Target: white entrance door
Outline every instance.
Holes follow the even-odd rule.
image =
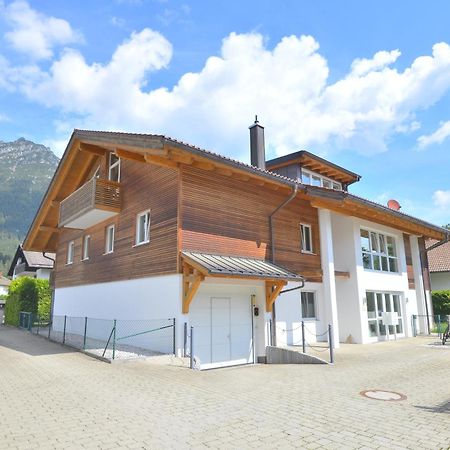
[[[366,292],[367,304],[368,320],[369,332],[369,336],[381,340],[387,340],[391,337],[404,337],[403,318],[400,294],[377,292]],[[386,325],[383,320],[383,313],[397,313],[398,321],[396,325]]]
[[[234,296],[226,297],[199,295],[193,302],[190,309],[190,322],[194,329],[194,356],[199,359],[202,369],[249,363],[253,362],[253,340],[251,302],[249,296]]]

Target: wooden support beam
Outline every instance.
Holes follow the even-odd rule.
[[[151,155],[149,154],[145,154],[144,158],[147,163],[149,163],[161,166],[172,168],[178,168],[178,163],[169,159],[158,156]]]
[[[201,282],[205,279],[205,275],[185,262],[183,262],[183,295],[182,310],[183,314],[189,313],[189,308],[192,301],[194,297],[200,286]]]
[[[197,160],[193,162],[193,166],[207,171],[211,171],[215,169],[215,165],[213,163],[205,161],[197,161]]]
[[[55,233],[55,232],[58,233],[62,230],[59,228],[46,225],[40,225],[39,227],[39,231]]]
[[[216,168],[217,173],[218,173],[225,176],[230,177],[234,174],[233,173],[231,170],[222,168]]]
[[[144,155],[139,153],[131,152],[126,150],[120,149],[116,149],[116,154],[119,158],[131,160],[139,162],[146,162]]]
[[[347,271],[335,271],[335,277],[346,278],[350,278],[350,273]]]
[[[79,150],[82,152],[90,153],[99,156],[104,156],[107,151],[105,148],[99,147],[95,145],[84,143],[80,143],[79,146]]]
[[[283,287],[287,285],[287,281],[266,281],[265,285],[266,289],[266,309],[267,313],[272,311],[272,306],[279,294],[283,288]]]
[[[169,157],[169,150],[166,148],[155,148],[153,149],[145,149],[146,156],[147,155],[162,157],[166,157],[165,158]]]
[[[171,160],[172,160],[179,163],[190,165],[192,165],[194,161],[194,159],[193,157],[189,155],[176,153],[172,153],[171,156]]]

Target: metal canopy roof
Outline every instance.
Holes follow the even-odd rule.
[[[291,272],[279,266],[264,260],[240,257],[228,256],[191,252],[182,252],[183,257],[199,265],[207,270],[210,275],[224,275],[245,277],[267,279],[277,279],[289,281],[303,281],[303,277],[297,274]]]

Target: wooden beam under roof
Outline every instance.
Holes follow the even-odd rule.
[[[105,154],[108,150],[104,148],[100,147],[96,145],[88,144],[84,143],[80,143],[79,146],[79,150],[82,152],[93,154],[99,156],[104,156]]]
[[[133,152],[126,150],[120,149],[116,149],[116,154],[119,158],[124,159],[131,160],[144,163],[146,162],[144,155],[144,154]]]

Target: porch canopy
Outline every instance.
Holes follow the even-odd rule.
[[[281,291],[288,281],[305,282],[302,276],[289,271],[278,265],[272,263],[265,260],[249,258],[193,252],[182,252],[183,274],[183,313],[188,313],[190,304],[201,283],[206,277],[239,278],[243,279],[264,280],[266,289],[266,311],[271,311],[274,302]]]

